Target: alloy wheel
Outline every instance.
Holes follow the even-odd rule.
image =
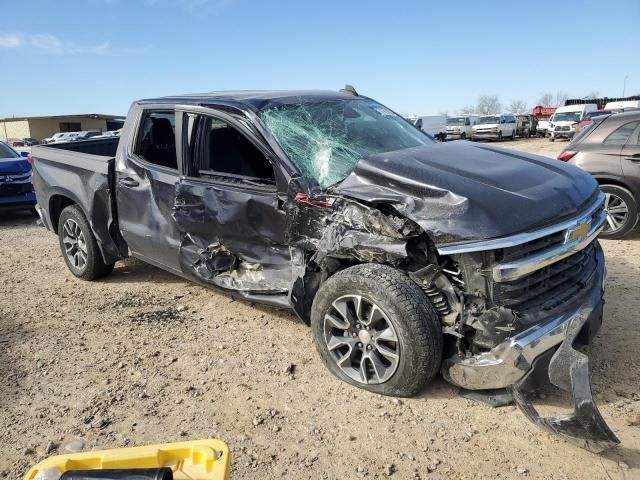
[[[85,266],[87,262],[87,248],[84,234],[77,222],[72,219],[67,219],[63,227],[63,242],[67,258],[72,266],[78,270],[82,270]]]
[[[398,366],[400,358],[400,346],[395,328],[384,311],[376,303],[361,295],[345,295],[335,300],[324,318],[324,339],[330,356],[341,371],[355,381],[364,384],[377,384],[384,383],[392,377]]]
[[[605,208],[607,212],[606,224],[603,230],[607,233],[615,233],[625,226],[628,220],[629,214],[629,209],[624,199],[614,193],[607,192],[605,195]]]

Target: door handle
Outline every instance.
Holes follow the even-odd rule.
[[[122,186],[127,187],[135,187],[139,186],[139,182],[136,180],[130,177],[127,177],[120,179],[118,183]]]
[[[627,156],[624,158],[631,161],[635,163],[636,162],[640,163],[640,154],[632,154],[634,155]]]

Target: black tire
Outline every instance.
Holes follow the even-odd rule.
[[[466,132],[462,132],[460,136],[460,140],[466,140]]]
[[[323,284],[315,296],[311,314],[311,323],[316,347],[324,363],[332,373],[342,380],[350,384],[378,394],[409,397],[419,393],[433,378],[439,371],[442,358],[443,336],[438,315],[422,290],[402,272],[388,266],[375,264],[362,264],[344,270],[334,275]],[[335,301],[351,294],[357,295],[369,301],[373,301],[384,313],[397,334],[398,362],[394,373],[383,383],[367,384],[354,380],[339,367],[330,352],[325,339],[325,317],[332,309]]]
[[[512,132],[511,137],[510,135],[510,140],[513,141],[514,141],[516,137],[516,133],[515,128]]]
[[[550,142],[554,142],[555,141],[555,137],[551,136],[550,135],[549,140]]]
[[[497,137],[496,141],[498,142],[502,142],[503,138],[501,130],[500,133],[499,131]]]
[[[105,276],[111,273],[114,268],[114,264],[106,264],[103,259],[93,232],[82,210],[76,205],[72,205],[65,208],[61,213],[58,224],[58,235],[61,252],[66,264],[69,269],[75,276],[84,280],[94,280]],[[84,239],[82,243],[86,251],[86,259],[83,265],[79,266],[74,264],[67,253],[67,249],[65,245],[65,239],[69,239],[68,232],[64,230],[69,221],[74,222],[77,226]],[[77,245],[78,239],[75,240]]]
[[[628,190],[618,185],[601,185],[599,189],[609,197],[612,195],[621,200],[627,208],[628,214],[620,227],[614,230],[611,229],[610,220],[608,217],[604,230],[599,234],[600,238],[613,240],[620,239],[624,237],[633,230],[638,222],[638,204],[632,193]],[[608,198],[606,206],[612,209]]]

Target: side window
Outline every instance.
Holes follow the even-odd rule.
[[[619,127],[606,137],[603,144],[608,145],[619,145],[621,146],[625,144],[640,122],[630,122]]]
[[[467,117],[465,120],[465,126],[470,126],[470,119]]]
[[[177,160],[175,138],[175,113],[172,111],[150,111],[143,114],[134,153],[146,161],[155,165],[166,167],[177,170]]]
[[[203,124],[203,128],[201,137],[204,147],[198,151],[201,151],[198,169],[200,175],[227,175],[247,177],[269,181],[269,183],[276,183],[272,165],[258,148],[241,133],[225,121],[213,118],[206,118]]]
[[[634,146],[632,147],[640,146],[640,122],[635,122],[639,125],[637,125],[635,130],[630,137],[626,145],[629,146]]]

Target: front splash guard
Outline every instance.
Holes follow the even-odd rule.
[[[592,394],[590,379],[589,360],[587,356],[574,348],[575,341],[583,327],[585,318],[590,312],[586,310],[582,314],[575,317],[568,327],[565,339],[550,360],[548,370],[548,377],[550,382],[557,387],[572,394],[574,409],[572,414],[549,417],[542,417],[525,394],[523,386],[527,382],[527,377],[508,387],[513,396],[515,402],[522,411],[530,420],[543,429],[556,434],[568,441],[580,447],[595,453],[599,453],[620,443],[616,436],[606,423],[599,411]]]

